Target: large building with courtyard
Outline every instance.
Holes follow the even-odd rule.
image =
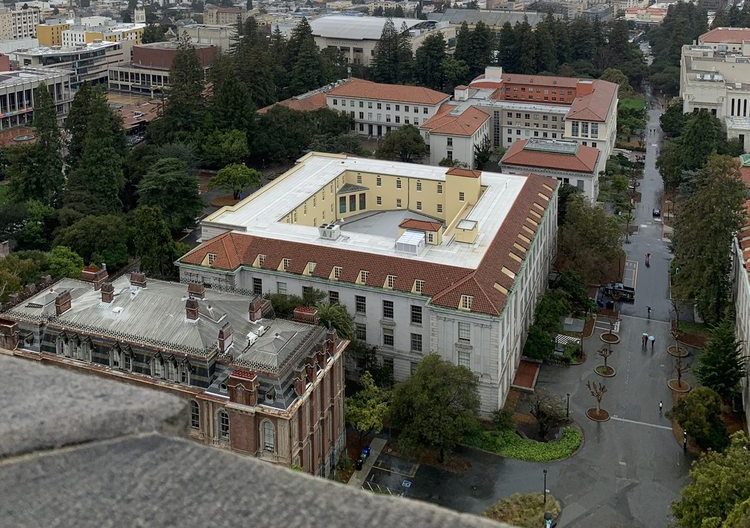
[[[556,246],[558,181],[537,175],[514,175],[366,159],[342,155],[311,153],[301,158],[293,168],[239,203],[214,212],[201,222],[202,243],[178,260],[181,281],[225,290],[247,290],[255,294],[301,294],[316,289],[325,292],[330,302],[343,304],[354,317],[356,338],[378,347],[380,359],[398,381],[408,377],[424,355],[435,351],[444,359],[469,368],[478,378],[482,412],[487,415],[502,406],[513,382],[535,306],[544,289]]]

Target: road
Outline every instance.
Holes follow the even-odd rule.
[[[636,302],[621,309],[620,341],[608,363],[618,371],[614,378],[601,378],[592,371],[602,361],[595,353],[602,345],[597,332],[583,344],[589,358],[583,365],[565,368],[544,366],[536,387],[562,397],[569,392],[572,416],[585,432],[584,445],[574,457],[561,462],[538,464],[510,460],[474,451],[465,452],[474,465],[463,475],[442,474],[434,468],[422,466],[416,476],[411,496],[461,511],[479,513],[485,510],[498,498],[521,492],[541,491],[543,487],[543,469],[548,468],[548,488],[564,505],[558,527],[594,528],[635,527],[651,528],[669,525],[669,507],[686,481],[690,460],[673,436],[669,421],[659,411],[659,401],[663,400],[665,412],[673,402],[665,381],[673,375],[673,362],[664,349],[671,339],[669,331],[668,271],[671,255],[662,236],[662,224],[650,216],[662,193],[662,182],[655,165],[659,135],[649,135],[645,164],[645,174],[641,184],[642,201],[635,210],[639,230],[624,247],[636,280]],[[595,423],[585,417],[585,410],[596,405],[585,384],[588,380],[605,382],[608,390],[601,405],[613,415],[609,422]],[[641,349],[641,337],[644,330],[655,337],[655,351]],[[659,108],[649,110],[649,128],[659,128]],[[645,253],[651,253],[651,267],[643,266]],[[647,305],[653,308],[651,321],[647,319]]]

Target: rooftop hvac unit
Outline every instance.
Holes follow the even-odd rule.
[[[318,229],[321,238],[331,240],[336,240],[341,236],[340,226],[335,224],[321,224]]]
[[[418,256],[425,246],[425,236],[423,232],[418,231],[406,230],[402,236],[396,241],[395,248],[397,252]]]

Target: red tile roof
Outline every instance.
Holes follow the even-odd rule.
[[[438,104],[449,99],[450,95],[424,87],[404,85],[377,83],[361,79],[352,78],[328,91],[327,95],[334,97],[353,97],[358,98],[430,105]]]
[[[550,152],[535,150],[527,148],[528,140],[520,140],[513,143],[501,160],[502,164],[544,168],[586,173],[593,173],[596,169],[597,162],[600,152],[597,148],[579,145],[574,155],[557,152]]]
[[[711,30],[703,34],[698,37],[698,44],[711,43],[741,44],[744,41],[750,41],[750,28],[739,28],[719,27]]]
[[[432,298],[432,304],[457,309],[463,294],[473,296],[472,311],[499,316],[508,297],[495,287],[495,283],[510,291],[514,281],[501,269],[506,268],[515,274],[520,271],[522,263],[510,256],[511,251],[523,261],[525,254],[520,255],[514,244],[518,244],[528,249],[529,245],[518,235],[533,238],[528,230],[535,234],[540,225],[529,220],[529,212],[532,207],[546,209],[558,184],[556,180],[530,174],[497,233],[487,249],[477,269],[427,262],[415,259],[347,250],[334,246],[324,246],[273,239],[237,232],[227,232],[205,242],[179,259],[181,263],[200,266],[209,252],[215,255],[213,268],[234,271],[242,265],[252,266],[259,254],[265,255],[263,269],[276,270],[284,257],[290,259],[288,272],[301,275],[308,270],[307,263],[311,261],[316,263],[312,276],[328,279],[335,265],[341,267],[340,282],[356,283],[360,269],[369,271],[368,284],[377,287],[383,286],[387,275],[396,275],[394,290],[411,293],[415,279],[424,280],[423,294]]]
[[[481,171],[458,167],[453,167],[446,172],[447,175],[451,175],[463,177],[479,178],[481,175]]]
[[[443,224],[439,222],[434,222],[415,219],[408,218],[404,220],[399,226],[400,228],[432,232],[436,232],[440,230],[443,226]]]
[[[459,115],[452,115],[449,113],[457,107],[455,105],[443,104],[440,108],[437,113],[421,125],[420,129],[428,130],[432,134],[439,134],[471,137],[489,118],[489,114],[473,106],[467,108]]]
[[[597,80],[590,81],[593,85],[593,89],[590,94],[580,95],[575,98],[565,119],[605,122],[610,108],[617,99],[618,89],[618,85],[607,81]]]
[[[305,112],[317,110],[326,107],[326,95],[323,91],[310,94],[305,94],[301,96],[293,97],[273,104],[262,108],[258,112],[262,114],[267,112],[276,105],[280,105],[293,110]]]

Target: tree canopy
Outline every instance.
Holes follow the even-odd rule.
[[[404,162],[416,161],[422,158],[427,152],[427,147],[417,127],[413,125],[405,125],[387,133],[380,144],[376,153],[376,157],[380,159],[397,160]]]
[[[709,340],[699,356],[699,363],[695,371],[697,377],[700,383],[716,391],[722,398],[727,399],[733,395],[738,389],[741,381],[746,375],[746,362],[743,356],[742,346],[735,336],[733,321],[725,319],[715,326],[711,331]]]
[[[180,231],[193,223],[195,218],[202,209],[202,202],[198,193],[198,180],[188,169],[184,161],[173,158],[163,158],[155,163],[142,179],[138,187],[140,197],[138,205],[148,205],[160,207],[168,224],[173,232]]]
[[[721,416],[721,398],[716,392],[707,387],[698,387],[690,392],[685,398],[680,399],[668,414],[669,418],[674,418],[693,441],[703,449],[711,449],[719,452],[725,447],[728,441],[727,431]]]
[[[374,433],[379,433],[382,429],[389,410],[388,400],[390,395],[388,391],[377,386],[371,374],[366,371],[360,377],[361,389],[353,396],[346,399],[345,410],[346,422],[360,435],[360,445],[365,436]]]
[[[232,164],[224,167],[210,180],[208,186],[209,190],[216,189],[220,189],[233,193],[233,199],[239,199],[242,191],[251,185],[256,186],[260,184],[261,179],[261,175],[257,170],[249,168],[243,164]]]

